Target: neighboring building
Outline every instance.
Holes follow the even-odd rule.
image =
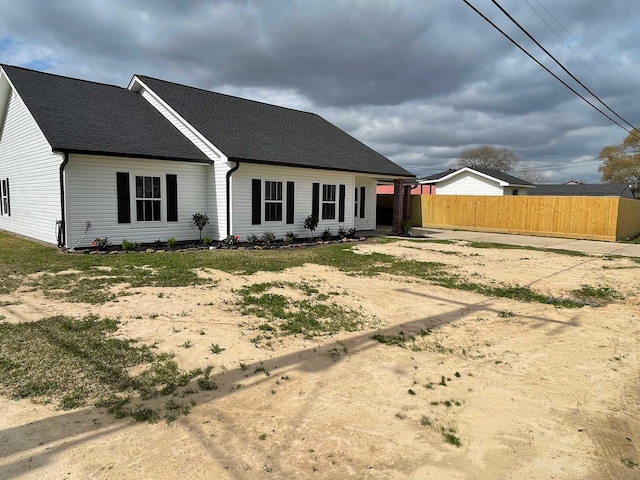
[[[410,185],[410,195],[424,195],[435,194],[435,185],[416,184],[418,185]],[[394,195],[394,185],[378,185],[375,192],[379,195]]]
[[[522,179],[512,176],[501,171],[468,167],[464,167],[456,170],[450,170],[426,177],[417,180],[419,184],[436,186],[436,195],[482,195],[491,196],[514,195],[527,195],[530,189],[535,189],[535,185]]]
[[[626,198],[635,198],[632,189],[626,184],[614,184],[610,183],[600,184],[587,184],[575,182],[570,182],[563,184],[538,184],[534,190],[530,191],[529,195],[560,196],[608,196]]]
[[[88,247],[93,239],[107,237],[116,245],[124,239],[142,243],[173,238],[181,242],[198,238],[198,232],[189,225],[193,213],[206,213],[211,221],[202,234],[213,239],[224,239],[228,235],[246,236],[270,231],[280,238],[290,231],[302,236],[309,235],[303,226],[305,217],[314,213],[319,219],[318,230],[344,228],[375,229],[376,189],[378,181],[415,180],[413,175],[317,115],[185,86],[139,75],[133,77],[127,89],[0,64],[0,229],[66,247]]]

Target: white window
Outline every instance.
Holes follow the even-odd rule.
[[[336,219],[336,185],[329,185],[323,184],[322,207],[322,219]]]
[[[161,190],[161,178],[158,176],[135,176],[135,183],[136,218],[138,222],[161,221],[161,205],[162,201]]]
[[[9,185],[9,180],[9,178],[2,179],[0,186],[0,214],[10,216],[10,208]]]
[[[283,205],[283,183],[275,181],[265,181],[265,221],[282,221]]]

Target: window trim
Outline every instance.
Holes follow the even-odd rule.
[[[323,220],[336,220],[336,214],[337,200],[336,202],[337,184],[322,184],[322,192],[321,211],[321,215]],[[326,209],[330,210],[328,213]]]
[[[166,200],[165,195],[166,185],[163,174],[142,174],[134,173],[132,176],[133,187],[132,204],[133,211],[135,214],[135,223],[147,225],[158,224],[163,224],[166,220],[166,214],[163,216],[163,210],[166,209]],[[158,219],[144,220],[139,218],[138,205],[138,201],[149,201],[158,203]],[[146,186],[146,178],[152,179],[151,189],[154,190],[153,179],[158,179],[159,197],[148,197],[144,196],[144,190]],[[138,177],[143,179],[143,197],[138,197],[137,181]],[[154,193],[152,190],[152,196]]]
[[[0,181],[0,215],[5,215],[9,217],[11,216],[10,201],[9,178],[2,178]]]
[[[272,223],[277,222],[282,222],[283,220],[284,197],[283,192],[283,181],[277,180],[264,180],[264,221]],[[275,206],[275,218],[268,218],[268,214],[271,210],[267,206]]]

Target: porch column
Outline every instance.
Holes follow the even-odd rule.
[[[392,234],[402,234],[403,232],[401,226],[405,209],[404,204],[405,195],[404,194],[404,181],[401,179],[395,179],[394,182],[394,192],[393,209]]]
[[[409,220],[411,217],[410,213],[411,201],[410,194],[411,196],[411,185],[404,185],[404,189],[403,194],[404,195],[403,202],[403,215],[402,220]]]

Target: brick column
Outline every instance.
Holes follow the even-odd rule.
[[[404,204],[404,181],[401,179],[395,179],[394,182],[394,190],[393,211],[392,234],[402,234],[403,232],[401,226],[405,209]]]
[[[411,185],[405,185],[404,187],[403,196],[404,194],[403,201],[403,215],[402,220],[409,220],[410,218],[410,209],[411,203],[410,199],[411,191]]]

